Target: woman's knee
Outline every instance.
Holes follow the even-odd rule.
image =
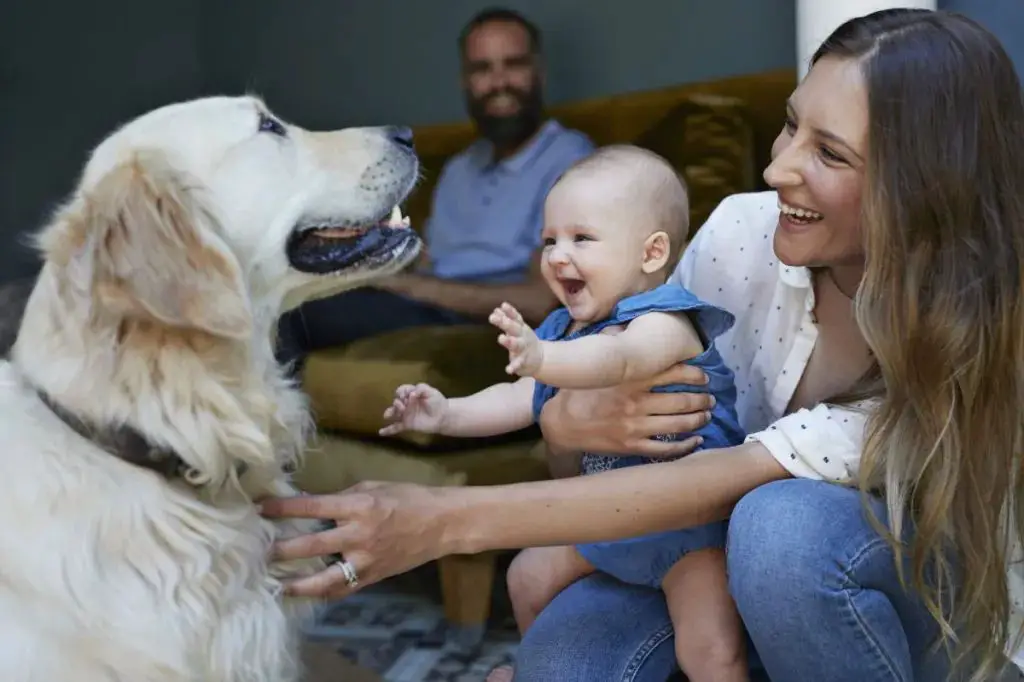
[[[658,590],[625,585],[607,576],[596,574],[574,583],[560,593],[543,611],[525,634],[517,653],[515,681],[520,682],[590,682],[598,679],[613,682],[663,682],[675,669],[672,628],[663,596]]]
[[[846,578],[845,570],[861,552],[885,543],[870,524],[859,490],[825,482],[802,479],[789,479],[760,486],[743,497],[736,506],[730,519],[727,556],[730,590],[741,607],[752,599],[763,599],[767,592],[773,595],[772,601],[798,598],[801,594],[830,583],[837,588]]]
[[[846,670],[846,676],[833,679],[876,679],[878,674],[887,679],[911,679],[925,664],[928,649],[937,632],[935,623],[914,592],[905,590],[898,579],[894,553],[870,519],[872,512],[885,523],[884,504],[872,497],[870,513],[859,490],[817,481],[787,480],[765,485],[747,494],[736,507],[730,521],[727,557],[730,590],[751,636],[770,674],[781,679],[825,679],[824,671]],[[946,663],[940,658],[933,664],[940,668]]]

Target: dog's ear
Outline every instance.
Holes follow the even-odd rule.
[[[251,332],[252,316],[236,259],[218,235],[216,218],[206,209],[196,187],[190,187],[185,177],[173,168],[163,154],[142,153],[108,173],[85,198],[86,244],[95,295],[102,307],[128,317],[149,317],[171,327],[201,330],[220,337],[243,338]]]

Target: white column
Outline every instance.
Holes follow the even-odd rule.
[[[937,0],[907,0],[902,2],[890,0],[797,0],[797,60],[799,77],[802,79],[808,69],[811,56],[832,31],[848,19],[867,14],[880,9],[903,7],[931,9],[937,9]]]

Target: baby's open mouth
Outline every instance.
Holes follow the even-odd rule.
[[[584,281],[579,279],[559,279],[560,282],[567,295],[574,296],[581,292],[585,285]]]

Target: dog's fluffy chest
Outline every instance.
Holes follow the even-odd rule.
[[[0,498],[0,555],[4,571],[0,587],[0,679],[27,682],[289,682],[298,678],[297,618],[309,613],[310,606],[281,599],[278,567],[267,564],[273,538],[303,530],[293,522],[285,533],[264,519],[243,498],[214,505],[201,501],[184,483],[171,483],[92,448],[72,431],[57,428],[47,414],[6,376],[6,367],[0,366],[0,457],[0,481],[7,482]],[[269,482],[268,494],[294,494],[283,476]],[[310,573],[322,567],[318,561],[289,566],[289,573]]]
[[[21,527],[27,532],[44,531],[13,560],[11,580],[0,587],[0,679],[46,682],[64,679],[88,682],[284,682],[298,679],[297,622],[309,606],[281,599],[280,585],[266,559],[272,535],[267,523],[251,517],[233,518],[179,506],[163,516],[144,516],[131,510],[103,519],[91,514],[49,520],[46,532],[39,523]],[[303,573],[319,566],[291,566],[291,573]]]

